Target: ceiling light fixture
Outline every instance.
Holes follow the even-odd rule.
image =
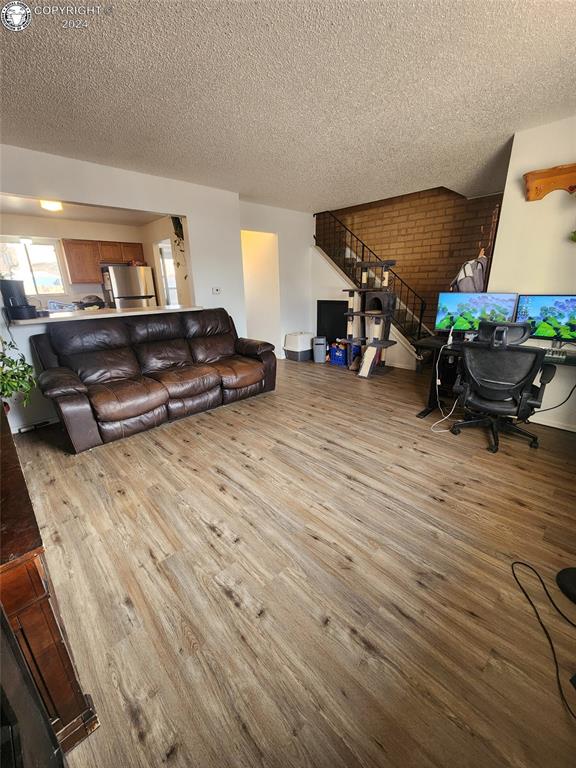
[[[42,208],[49,211],[54,212],[62,211],[63,207],[61,202],[57,201],[41,200],[40,204]]]

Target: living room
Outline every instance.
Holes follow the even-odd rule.
[[[94,11],[6,2],[3,12],[3,142],[0,148],[0,254],[2,258],[2,564],[2,711],[16,765],[123,766],[402,766],[566,768],[574,755],[576,526],[574,522],[576,434],[575,351],[576,74],[570,47],[576,12],[572,2],[481,3],[225,2],[160,3],[149,1]],[[42,288],[46,262],[33,254],[38,246],[50,249],[52,289]],[[118,290],[121,275],[143,281],[127,297]]]

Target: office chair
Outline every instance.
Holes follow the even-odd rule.
[[[494,453],[499,449],[499,432],[518,434],[530,439],[530,447],[538,448],[537,436],[519,427],[513,420],[524,422],[541,406],[546,385],[552,381],[556,371],[555,365],[544,364],[545,352],[544,348],[519,346],[526,333],[519,328],[524,324],[512,324],[480,322],[479,341],[462,344],[462,371],[458,376],[454,387],[459,403],[465,410],[465,419],[452,425],[451,432],[456,435],[464,428],[485,426],[489,428],[490,441],[488,450]],[[536,386],[533,382],[540,371],[540,385]]]

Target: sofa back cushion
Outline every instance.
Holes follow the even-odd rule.
[[[163,314],[158,316],[150,315],[142,317],[127,317],[126,322],[132,344],[143,373],[157,372],[168,369],[188,366],[194,363],[187,343],[183,336],[183,330],[178,314]]]
[[[125,323],[112,317],[92,320],[67,322],[50,325],[49,332],[52,346],[58,357],[60,365],[74,370],[83,382],[88,385],[120,379],[137,377],[141,375],[141,370],[133,350],[129,346],[130,342],[128,330]]]
[[[222,358],[234,355],[235,351],[236,332],[228,313],[223,309],[210,309],[186,313],[182,313],[181,317],[185,335],[195,363],[208,363],[217,361]]]

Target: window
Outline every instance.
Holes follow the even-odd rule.
[[[0,241],[0,274],[5,278],[23,281],[25,294],[30,295],[64,294],[65,290],[56,247],[56,241],[23,239],[19,241],[13,239]]]
[[[164,240],[158,244],[163,282],[165,295],[167,304],[178,304],[178,298],[174,262],[170,240]]]

